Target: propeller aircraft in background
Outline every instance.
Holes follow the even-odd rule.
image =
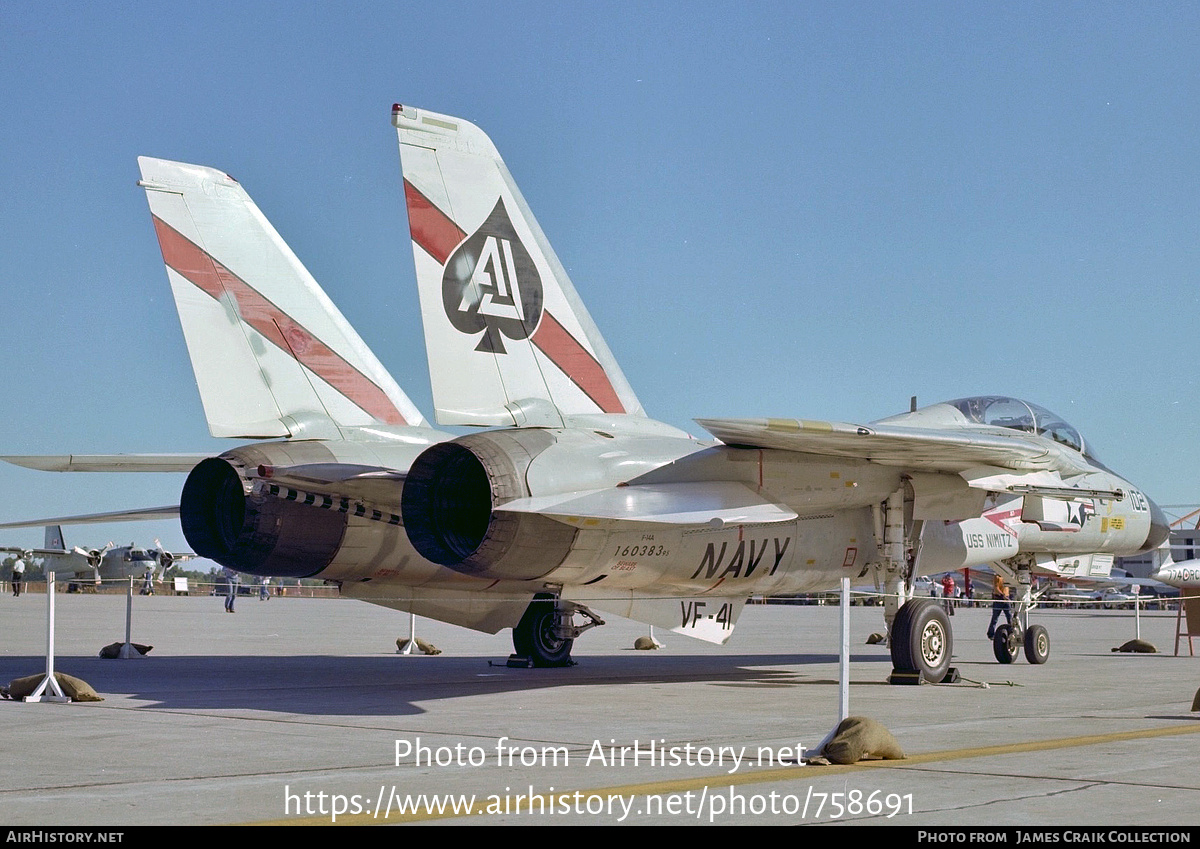
[[[96,584],[106,581],[125,579],[131,577],[142,578],[150,571],[158,580],[174,565],[196,557],[190,553],[174,553],[166,551],[157,539],[153,549],[139,548],[133,543],[127,546],[117,546],[111,541],[101,548],[66,547],[60,525],[46,525],[44,547],[35,549],[0,546],[0,552],[11,553],[25,560],[35,557],[42,559],[43,570],[54,573],[58,579],[90,580]]]

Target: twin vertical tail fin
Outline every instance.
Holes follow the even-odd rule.
[[[425,425],[421,415],[242,188],[225,173],[206,167],[142,157],[138,158],[144,187],[212,436],[251,438],[338,438],[343,427]]]
[[[478,127],[461,119],[396,104],[392,113],[397,132],[437,419],[440,424],[558,426],[575,416],[645,414],[492,142]]]

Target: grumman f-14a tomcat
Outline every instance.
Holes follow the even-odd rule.
[[[441,425],[484,425],[495,429],[434,444],[416,458],[405,479],[401,516],[410,542],[424,558],[471,577],[528,583],[542,602],[533,631],[514,643],[542,664],[566,662],[577,629],[572,617],[590,606],[723,643],[751,594],[811,592],[834,589],[845,575],[884,587],[895,671],[941,681],[953,653],[949,621],[938,606],[910,598],[913,576],[989,564],[1016,583],[1017,625],[997,639],[997,656],[1010,662],[1020,649],[1036,664],[1049,656],[1049,636],[1041,626],[1025,627],[1033,572],[1067,575],[1107,573],[1114,555],[1146,551],[1167,538],[1167,519],[1140,490],[1102,465],[1076,429],[1040,406],[998,395],[958,399],[864,425],[799,419],[696,419],[720,443],[705,443],[647,417],[489,137],[464,119],[399,105],[394,110],[437,419]]]
[[[892,658],[897,670],[940,681],[953,652],[949,622],[934,604],[908,600],[914,575],[991,562],[1014,580],[1025,608],[1031,572],[1099,573],[1115,555],[1155,548],[1167,532],[1162,514],[1140,491],[1099,464],[1076,430],[1040,407],[993,395],[940,404],[866,425],[786,419],[698,420],[718,440],[700,440],[647,417],[490,140],[466,120],[405,107],[394,108],[438,423],[491,428],[459,438],[430,428],[237,183],[215,169],[143,158],[143,179],[212,434],[263,440],[208,459],[168,457],[9,458],[41,469],[190,470],[178,508],[192,550],[237,571],[260,575],[317,577],[338,583],[344,595],[489,632],[512,626],[515,652],[542,666],[568,665],[573,641],[609,612],[720,644],[728,640],[749,595],[829,590],[845,575],[886,589]],[[1026,654],[1044,662],[1049,638],[1035,625],[1025,631]]]

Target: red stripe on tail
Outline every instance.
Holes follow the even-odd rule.
[[[605,413],[625,413],[625,409],[601,365],[549,312],[544,312],[538,327],[530,340],[560,369]]]
[[[404,188],[412,238],[414,242],[444,266],[454,249],[467,235],[461,228],[408,181],[404,179]]]
[[[407,421],[382,389],[319,339],[202,249],[159,218],[153,217],[165,264],[216,300],[228,295],[233,297],[243,320],[284,352],[301,363],[374,418],[387,424],[408,425]]]

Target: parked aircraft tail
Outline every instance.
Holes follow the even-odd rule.
[[[45,549],[50,550],[66,550],[64,539],[61,526],[57,525],[47,525],[45,528]]]
[[[421,415],[238,183],[229,176],[211,168],[139,156],[142,181],[149,205],[212,436],[249,438],[338,437],[341,427],[376,425],[424,425]]]
[[[440,424],[556,426],[575,416],[645,414],[492,142],[479,128],[464,120],[396,104],[392,121],[397,130],[437,420]]]

